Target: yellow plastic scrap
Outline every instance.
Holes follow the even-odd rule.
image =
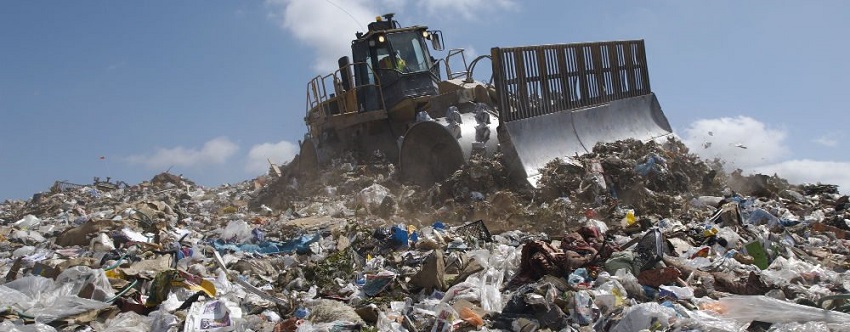
[[[120,271],[115,269],[113,269],[105,271],[105,276],[106,274],[107,278],[114,279],[122,279],[124,278],[124,274]]]
[[[201,291],[205,292],[209,297],[215,297],[217,290],[212,282],[201,277],[182,271],[178,271],[181,278],[172,280],[172,286],[176,286],[185,288],[196,292]]]
[[[622,225],[625,227],[629,227],[634,225],[637,221],[635,214],[635,211],[632,209],[630,209],[626,211],[626,215],[625,216],[622,220]]]

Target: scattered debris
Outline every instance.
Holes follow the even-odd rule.
[[[597,145],[590,154],[552,161],[542,170],[537,189],[512,183],[499,158],[475,158],[445,181],[428,188],[399,183],[392,165],[378,162],[361,166],[343,158],[309,181],[299,183],[285,164],[267,176],[241,183],[208,189],[178,175],[163,173],[137,185],[113,185],[110,178],[87,186],[58,181],[50,190],[27,201],[5,201],[0,208],[0,275],[5,278],[0,290],[2,330],[259,331],[333,331],[588,330],[605,331],[668,330],[847,330],[850,326],[849,290],[850,200],[830,184],[792,185],[777,176],[725,174],[719,161],[702,161],[673,139],[663,142],[624,141]]]

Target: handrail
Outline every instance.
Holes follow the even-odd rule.
[[[468,70],[467,63],[465,57],[464,49],[460,48],[450,49],[444,60],[446,69],[446,74],[448,80],[455,79],[461,77],[467,76]],[[450,59],[459,54],[463,63],[463,67],[464,71],[456,72],[452,72],[450,66]]]
[[[331,116],[338,114],[330,114],[329,109],[331,103],[336,101],[340,114],[354,113],[360,111],[356,108],[351,110],[345,102],[344,97],[348,92],[360,90],[367,88],[372,87],[377,91],[380,109],[384,109],[381,89],[380,78],[369,63],[361,62],[346,65],[325,76],[319,75],[310,80],[307,85],[307,98],[306,109],[307,117],[314,110],[319,108],[323,110],[326,115]],[[370,74],[374,83],[363,83],[358,85],[352,72],[364,66]],[[350,86],[349,90],[343,90],[341,76],[348,75],[348,79]],[[327,84],[331,84],[333,90],[329,90]]]

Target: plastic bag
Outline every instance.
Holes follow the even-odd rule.
[[[67,269],[58,275],[54,284],[58,287],[68,287],[68,295],[76,295],[84,298],[101,301],[105,301],[115,296],[114,291],[103,269],[92,269],[85,266],[76,266]],[[90,285],[94,287],[90,294],[80,294],[85,288]]]
[[[659,288],[660,291],[659,296],[662,297],[671,297],[677,300],[688,300],[694,297],[693,289],[686,287],[673,286],[665,285],[661,285]]]
[[[615,332],[624,332],[639,331],[645,329],[658,330],[662,328],[666,328],[670,326],[670,318],[676,317],[676,312],[673,308],[666,307],[654,302],[643,303],[630,307],[624,311],[623,317],[615,327],[610,331]]]
[[[574,289],[588,289],[592,287],[594,282],[592,278],[590,278],[589,273],[586,268],[579,268],[575,270],[568,276],[567,280],[570,286]]]
[[[13,251],[11,258],[19,258],[32,255],[36,253],[36,248],[33,246],[23,246]]]
[[[26,215],[26,216],[12,224],[14,226],[24,230],[32,228],[39,225],[41,223],[41,219],[40,219],[33,215]]]
[[[498,252],[494,254],[487,250],[481,250],[469,251],[469,256],[479,263],[484,270],[466,279],[468,283],[474,284],[474,291],[478,293],[481,306],[484,310],[490,311],[501,312],[504,305],[502,299],[502,295],[499,289],[504,280],[506,265],[506,259],[505,254],[510,255],[510,252]],[[452,294],[450,297],[456,296],[456,294]]]
[[[243,220],[232,220],[224,229],[221,234],[222,239],[228,241],[243,242],[247,242],[253,238],[252,230],[250,226]]]
[[[589,292],[585,290],[579,290],[574,294],[571,314],[572,320],[581,325],[589,325],[595,320],[594,313],[595,306]]]
[[[771,284],[783,287],[789,285],[790,281],[800,277],[802,273],[809,272],[819,272],[824,270],[819,267],[816,267],[803,261],[793,258],[787,259],[780,256],[770,263],[767,269],[763,270],[762,274],[766,281]]]
[[[392,320],[383,312],[379,312],[377,321],[376,326],[378,331],[395,332],[403,332],[407,331],[401,324],[397,322]]]
[[[613,278],[621,283],[621,284],[627,292],[630,297],[641,298],[645,296],[643,288],[640,284],[635,276],[629,270],[625,269],[618,269]]]
[[[129,312],[123,312],[119,314],[105,323],[94,322],[91,324],[95,331],[104,332],[143,332],[152,331],[150,324],[152,320],[150,317],[143,316],[131,311]]]
[[[363,189],[355,195],[356,206],[365,208],[369,212],[379,209],[381,204],[387,196],[390,196],[390,191],[385,187],[376,183]]]
[[[180,322],[176,316],[169,313],[162,308],[161,309],[153,312],[148,315],[151,319],[151,331],[159,331],[168,332],[177,331],[179,327]]]
[[[504,306],[502,299],[502,295],[499,288],[503,281],[503,274],[491,266],[481,277],[480,282],[480,299],[481,305],[484,310],[496,312],[501,312]]]
[[[472,302],[480,301],[480,279],[475,276],[469,276],[466,281],[456,284],[448,289],[443,296],[441,303],[448,303],[451,301],[466,300]]]
[[[58,319],[94,310],[100,310],[111,305],[107,303],[82,298],[70,293],[71,288],[67,286],[57,288],[53,280],[39,276],[27,276],[0,286],[0,306],[12,308],[26,315],[35,317],[35,322],[48,323]]]
[[[591,291],[594,296],[594,303],[601,308],[603,313],[607,313],[613,311],[614,309],[623,307],[626,303],[626,299],[628,295],[626,290],[618,280],[611,280],[602,284],[597,288]]]
[[[760,208],[755,208],[750,214],[746,222],[753,225],[759,225],[766,224],[771,227],[772,227],[780,223],[779,218],[771,214],[765,210]]]

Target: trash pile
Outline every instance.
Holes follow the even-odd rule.
[[[850,282],[847,275],[850,232],[850,199],[828,184],[792,185],[778,176],[726,174],[721,161],[704,161],[689,153],[682,143],[672,139],[663,143],[630,141],[597,145],[590,154],[552,161],[543,169],[537,188],[515,184],[499,159],[474,159],[447,180],[426,188],[399,183],[394,167],[377,154],[371,163],[359,164],[343,157],[328,169],[305,178],[288,169],[237,184],[208,188],[168,172],[136,185],[72,185],[60,183],[26,201],[5,201],[0,206],[0,331],[643,331],[850,331]]]

